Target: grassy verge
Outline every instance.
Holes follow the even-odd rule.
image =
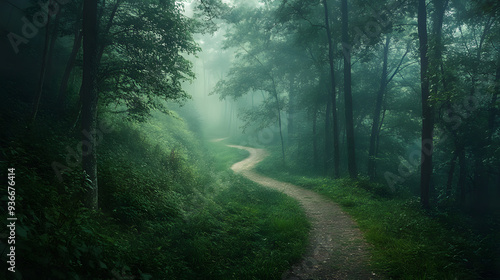
[[[429,212],[422,211],[418,199],[407,196],[397,196],[389,192],[384,186],[371,183],[367,179],[353,180],[345,179],[333,180],[320,177],[313,178],[301,176],[284,168],[278,169],[281,159],[278,151],[274,151],[267,159],[257,166],[257,170],[265,175],[311,189],[328,197],[342,206],[358,223],[366,239],[372,245],[372,267],[389,279],[497,279],[499,266],[499,233],[492,228],[476,227],[473,220],[459,212],[434,210]],[[494,227],[494,222],[488,224]]]
[[[228,170],[231,164],[246,157],[242,151],[226,147],[220,143],[204,143],[199,135],[190,130],[184,121],[166,116],[156,116],[149,123],[130,123],[115,119],[113,131],[104,135],[99,150],[99,211],[89,211],[80,204],[84,189],[80,187],[81,170],[77,167],[64,173],[62,182],[58,181],[50,164],[55,161],[64,163],[68,153],[66,147],[75,147],[79,134],[69,135],[66,123],[58,123],[48,117],[36,127],[36,132],[16,137],[1,153],[8,159],[9,167],[16,167],[16,216],[19,220],[17,227],[16,254],[18,258],[15,279],[154,279],[280,279],[282,272],[301,256],[306,244],[308,228],[307,219],[297,203],[283,194],[260,187]],[[6,205],[7,197],[2,195],[0,203]],[[5,244],[0,244],[0,251],[6,251]],[[4,254],[1,260],[6,261]]]

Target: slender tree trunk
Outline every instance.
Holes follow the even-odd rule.
[[[82,131],[92,134],[96,133],[97,125],[97,106],[98,102],[97,79],[97,36],[98,32],[97,21],[97,1],[89,0],[84,0],[83,13],[83,49],[84,53],[83,62],[83,76],[81,96],[82,108]],[[98,209],[98,193],[97,168],[96,134],[88,140],[85,135],[82,135],[82,149],[83,187],[86,192],[85,205],[92,209]]]
[[[429,81],[429,92],[430,96],[437,96],[441,90],[440,87],[440,80],[444,80],[444,75],[439,75],[443,73],[442,67],[443,69],[442,52],[443,48],[442,37],[442,29],[445,11],[448,4],[448,0],[432,0],[434,8],[432,23],[432,39],[433,44],[431,52],[428,49],[428,55],[431,59],[431,62],[428,67],[427,78]],[[435,190],[433,185],[431,182],[429,185],[428,197],[429,201],[435,197]],[[433,114],[432,109],[428,108],[431,112],[428,114]],[[432,178],[430,180],[432,183]]]
[[[50,82],[51,78],[53,74],[54,68],[52,65],[54,51],[56,42],[59,34],[58,29],[59,20],[60,16],[61,13],[58,13],[55,17],[54,23],[53,24],[51,36],[50,40],[50,44],[48,53],[47,62],[47,73],[46,75],[49,79]]]
[[[58,99],[59,108],[64,112],[64,109],[67,97],[67,88],[70,76],[75,64],[76,58],[79,51],[81,47],[81,43],[83,34],[78,28],[75,33],[75,37],[73,45],[63,76],[60,86],[59,90]]]
[[[475,170],[473,179],[475,192],[474,203],[474,207],[477,214],[486,214],[488,207],[489,202],[488,193],[488,183],[489,185],[488,174],[485,170],[486,169],[483,163],[483,153],[479,152],[480,157],[476,155],[475,162]]]
[[[232,123],[233,109],[232,102],[229,102],[229,108],[230,106],[229,112],[228,129],[229,136],[230,135],[232,135]]]
[[[377,94],[376,103],[373,119],[370,141],[368,160],[368,173],[369,177],[373,180],[376,176],[376,159],[375,155],[376,145],[376,139],[378,138],[380,117],[382,108],[383,97],[385,93],[387,84],[387,72],[388,56],[390,40],[390,36],[387,34],[383,54],[383,62],[382,73],[379,90]]]
[[[500,54],[498,60],[497,58],[497,63],[495,79],[494,91],[490,104],[488,122],[489,135],[488,136],[490,142],[494,133],[495,129],[495,119],[498,114],[498,110],[496,106],[497,101],[500,94]]]
[[[488,145],[489,134],[488,133],[485,145],[482,145],[474,150],[473,156],[474,160],[473,189],[473,206],[478,213],[483,213],[487,210],[488,196],[489,175],[482,162],[485,156],[485,146]],[[481,64],[483,48],[483,45],[487,35],[493,23],[492,19],[490,16],[486,22],[480,37],[479,44],[477,48],[475,60],[472,66],[471,88],[470,95],[473,96],[476,92],[476,85],[478,76],[480,75],[479,68]]]
[[[272,82],[273,88],[273,92],[272,92],[276,100],[277,107],[278,121],[280,137],[281,142],[282,156],[283,165],[285,165],[286,161],[285,160],[285,155],[284,144],[282,128],[281,109],[278,93],[276,84],[273,76],[270,73],[270,77]],[[262,65],[263,64],[259,61],[260,64]]]
[[[348,163],[348,170],[351,178],[357,178],[357,172],[355,150],[355,140],[354,131],[353,110],[352,98],[351,79],[351,47],[349,43],[348,26],[348,11],[347,0],[341,0],[342,20],[342,41],[344,57],[344,90],[345,106],[346,128]]]
[[[109,33],[111,28],[118,9],[120,5],[122,0],[116,0],[115,5],[114,3],[113,9],[106,25],[104,29],[103,30],[103,36],[109,36]],[[98,44],[97,57],[97,64],[99,65],[101,61],[104,51],[107,46],[108,45],[104,42],[103,38],[98,38],[101,40]]]
[[[317,139],[317,114],[318,112],[317,105],[315,105],[313,113],[312,135],[313,157],[313,162],[314,170],[316,171],[318,167],[318,158]]]
[[[97,34],[96,41],[96,71],[98,71],[102,58],[105,48],[109,45],[105,43],[104,37],[99,37],[99,34]],[[110,36],[110,30],[113,24],[113,21],[115,17],[122,0],[116,0],[115,5],[114,3],[113,9],[106,25],[103,32],[102,31],[103,36]],[[80,87],[80,91],[79,94],[81,97],[82,93],[83,87]],[[99,12],[102,14],[102,11]]]
[[[47,61],[48,51],[50,39],[50,24],[51,18],[49,14],[48,17],[45,32],[44,46],[43,50],[41,67],[38,85],[37,92],[34,99],[33,104],[31,118],[31,123],[34,123],[36,119],[42,94],[45,80],[45,76],[47,68]]]
[[[432,109],[429,103],[430,91],[429,91],[428,68],[428,58],[427,54],[428,48],[426,3],[425,0],[419,0],[418,5],[418,28],[421,74],[421,89],[422,111],[422,123],[421,146],[422,144],[420,185],[421,195],[421,203],[424,209],[429,209],[429,191],[431,182],[432,172],[433,125],[434,126],[433,114]]]
[[[324,175],[326,176],[330,175],[329,174],[331,155],[331,132],[330,127],[331,127],[330,123],[331,119],[330,120],[331,110],[331,104],[330,100],[329,100],[331,96],[327,95],[327,102],[325,114],[325,145],[324,154],[325,152],[324,159]]]
[[[277,104],[278,121],[280,137],[281,142],[282,158],[283,164],[285,164],[286,163],[285,158],[284,141],[283,138],[282,128],[281,111],[279,99],[278,95],[276,91],[276,87],[273,79],[274,93]]]
[[[334,44],[333,44],[330,26],[328,11],[327,1],[323,0],[323,4],[325,17],[325,24],[327,39],[328,40],[329,54],[330,79],[330,83],[331,89],[330,88],[331,95],[330,100],[332,105],[333,124],[332,122],[333,130],[333,146],[334,174],[334,178],[340,178],[340,158],[339,141],[338,118],[337,114],[336,93],[336,86],[334,66]]]
[[[466,164],[465,150],[463,146],[461,146],[460,145],[458,154],[459,164],[459,169],[460,167],[459,174],[458,187],[460,204],[464,207],[465,207],[466,199],[466,179],[467,175]]]
[[[379,127],[378,127],[376,140],[375,151],[375,158],[378,158],[379,148],[380,138],[380,134],[385,117],[386,113],[386,109],[384,108],[382,111],[382,117],[380,121]]]
[[[288,109],[289,107],[288,114],[288,145],[290,145],[295,142],[295,138],[294,133],[295,133],[294,128],[294,124],[295,104],[295,90],[293,89],[294,81],[293,77],[291,75],[289,82],[289,104]]]
[[[458,157],[458,153],[456,150],[450,162],[450,168],[448,172],[446,188],[446,196],[449,198],[451,195],[453,180],[454,170],[455,172],[456,161]]]

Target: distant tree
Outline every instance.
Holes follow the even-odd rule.
[[[83,46],[84,56],[83,75],[81,96],[82,108],[82,120],[81,124],[82,130],[91,133],[95,133],[97,128],[97,106],[98,102],[97,75],[97,57],[98,53],[97,44],[97,36],[98,32],[97,21],[97,1],[85,0],[83,8]],[[94,136],[89,139],[83,134],[82,141],[82,156],[83,178],[83,188],[86,192],[85,205],[92,209],[98,209],[98,193],[97,170],[97,161],[96,140]],[[88,143],[84,149],[83,143]]]
[[[348,4],[347,0],[341,0],[342,24],[342,42],[344,58],[344,91],[345,107],[346,129],[347,142],[348,164],[348,170],[351,178],[356,178],[357,174],[355,146],[354,126],[353,115],[352,93],[351,76],[351,43],[349,40],[349,27]]]
[[[391,40],[390,35],[387,35],[386,40],[383,51],[383,61],[381,78],[380,83],[380,87],[377,93],[375,108],[372,125],[368,158],[368,176],[372,179],[374,179],[376,174],[376,160],[375,156],[376,144],[376,140],[378,136],[380,124],[380,118],[382,109],[382,105],[384,94],[386,90],[387,84],[387,76],[389,45]]]
[[[420,177],[421,203],[424,208],[429,208],[429,191],[431,182],[432,170],[433,129],[434,123],[432,108],[430,105],[430,98],[428,70],[429,61],[428,56],[428,45],[427,22],[427,12],[425,0],[419,0],[418,5],[418,26],[419,46],[421,70],[420,69],[421,81],[422,122],[421,147],[421,173]]]
[[[334,170],[334,177],[339,179],[340,175],[340,163],[339,140],[338,118],[337,113],[337,104],[336,100],[337,96],[336,91],[336,85],[334,65],[334,58],[335,46],[332,38],[332,34],[330,26],[329,13],[328,7],[327,0],[323,0],[322,3],[323,3],[325,24],[326,37],[328,42],[328,61],[330,73],[330,88],[331,94],[328,99],[331,103],[331,107],[333,119],[333,148]],[[327,105],[327,128],[328,126],[329,115],[328,111],[329,105]],[[325,132],[328,133],[328,130]]]
[[[283,92],[286,87],[287,82],[284,69],[279,67],[289,59],[285,57],[287,46],[282,37],[274,35],[268,27],[270,23],[269,11],[264,8],[249,9],[245,8],[234,11],[232,18],[228,18],[229,22],[238,23],[233,25],[227,36],[225,47],[234,47],[238,49],[237,59],[231,68],[226,78],[219,81],[213,92],[220,94],[222,100],[227,97],[238,98],[248,93],[259,92],[267,93],[269,98],[264,98],[264,102],[255,110],[245,113],[247,121],[258,120],[265,124],[272,120],[276,121],[279,131],[283,162],[285,162],[285,147],[283,133],[282,113],[286,102],[283,96]]]

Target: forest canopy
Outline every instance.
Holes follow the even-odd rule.
[[[91,279],[277,279],[304,255],[311,219],[297,201],[232,172],[231,165],[250,155],[225,144],[261,150],[262,161],[251,171],[318,193],[337,204],[354,219],[371,247],[373,273],[392,279],[496,279],[500,277],[500,4],[498,0],[305,0],[143,0],[82,0],[0,0],[0,89],[3,101],[0,105],[0,163],[8,190],[0,195],[3,221],[16,215],[16,252],[18,269],[13,279]],[[0,252],[14,252],[2,239]],[[4,264],[11,257],[2,253]]]

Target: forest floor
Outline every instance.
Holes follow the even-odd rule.
[[[251,155],[244,160],[236,163],[230,169],[241,174],[247,178],[262,185],[282,192],[298,200],[311,222],[308,246],[302,259],[283,274],[282,279],[289,280],[303,280],[316,279],[320,280],[341,279],[380,279],[370,270],[368,246],[355,222],[337,204],[317,193],[299,187],[292,184],[279,181],[259,174],[253,171],[253,167],[267,156],[266,150],[234,145],[227,145],[230,147],[247,150]]]

